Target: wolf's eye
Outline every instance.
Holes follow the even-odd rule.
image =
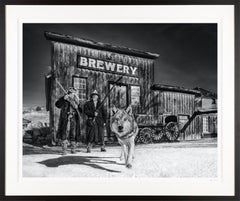
[[[128,119],[129,118],[124,118],[124,121],[127,121]]]

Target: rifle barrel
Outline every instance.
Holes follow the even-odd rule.
[[[67,93],[67,92],[63,87],[58,81],[56,78],[56,81],[57,83],[64,92],[66,95]]]
[[[106,99],[109,95],[111,91],[112,91],[118,81],[119,82],[123,77],[122,75],[120,78],[115,81],[112,87],[109,91],[105,96],[104,98],[97,109],[96,109],[97,111],[100,107],[101,109],[101,107]]]

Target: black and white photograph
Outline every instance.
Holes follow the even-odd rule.
[[[22,27],[23,53],[23,86],[22,127],[22,174],[24,178],[34,177],[75,178],[79,177],[92,178],[219,178],[218,97],[218,31],[216,23],[67,23],[52,24],[48,23],[23,23]]]

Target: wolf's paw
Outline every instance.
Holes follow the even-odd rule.
[[[131,164],[127,164],[126,167],[130,169],[132,168],[132,165]]]

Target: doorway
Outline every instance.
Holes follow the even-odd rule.
[[[109,83],[109,90],[111,90],[109,98],[110,98],[109,103],[109,107],[112,107],[114,105],[118,108],[126,108],[128,105],[128,89],[127,85],[123,84],[115,84],[115,87],[110,81]],[[113,85],[114,87],[112,90]]]

